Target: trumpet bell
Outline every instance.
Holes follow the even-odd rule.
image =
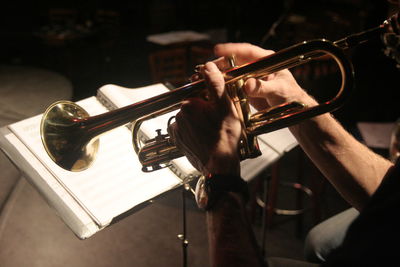
[[[49,106],[45,112],[41,124],[41,136],[44,147],[47,153],[56,164],[65,169],[71,171],[81,171],[86,169],[91,165],[94,160],[99,147],[99,138],[94,138],[88,141],[88,134],[83,134],[84,128],[81,123],[76,123],[77,120],[81,121],[89,117],[89,115],[81,106],[69,101],[58,101]]]

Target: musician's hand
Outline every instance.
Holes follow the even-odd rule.
[[[247,80],[244,88],[247,94],[251,97],[250,100],[253,106],[259,110],[288,102],[298,101],[308,105],[315,105],[315,100],[306,93],[298,84],[289,70],[286,69],[270,75],[263,79],[256,79],[252,78]],[[227,69],[228,67],[226,61],[223,57],[234,55],[236,56],[237,65],[241,65],[275,53],[271,50],[266,50],[256,46],[246,43],[227,43],[225,44],[220,44],[215,46],[214,52],[218,59],[214,61],[221,70]]]
[[[238,153],[238,142],[240,137],[241,127],[237,112],[232,103],[225,90],[225,83],[222,74],[214,63],[208,62],[202,71],[210,92],[210,100],[208,101],[198,98],[187,99],[176,116],[176,121],[169,128],[169,132],[179,149],[184,153],[195,168],[206,175],[210,173],[227,174],[240,175],[240,167]]]

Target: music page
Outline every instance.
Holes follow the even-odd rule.
[[[39,130],[41,115],[9,125],[10,130],[18,137],[49,171],[57,182],[64,188],[101,228],[107,226],[113,218],[154,197],[179,185],[182,181],[167,168],[151,173],[143,173],[139,162],[132,146],[131,133],[126,127],[119,127],[101,136],[98,155],[91,167],[81,172],[71,172],[63,169],[54,163],[46,153],[41,141]],[[77,102],[92,115],[108,111],[94,96]]]

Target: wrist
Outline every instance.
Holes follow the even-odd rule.
[[[240,176],[233,175],[215,174],[208,174],[210,175],[200,177],[196,186],[196,201],[200,209],[208,210],[212,209],[222,196],[228,193],[232,193],[236,195],[241,196],[245,203],[249,199],[249,194],[247,184]]]
[[[240,176],[240,160],[237,153],[235,153],[235,154],[231,156],[221,157],[211,157],[205,166],[205,168],[203,171],[203,175],[207,176],[207,177],[211,174],[216,174],[228,176]]]

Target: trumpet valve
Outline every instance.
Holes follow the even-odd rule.
[[[164,168],[170,166],[170,161],[176,158],[184,156],[173,143],[171,139],[168,134],[162,134],[160,129],[156,130],[157,135],[153,138],[145,141],[143,146],[140,149],[138,153],[138,158],[142,165],[142,172],[150,172]]]

